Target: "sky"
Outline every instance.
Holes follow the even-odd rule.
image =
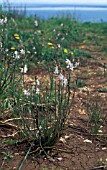
[[[75,4],[76,3],[81,4],[85,3],[86,4],[107,4],[107,0],[52,0],[54,1],[46,0],[8,0],[10,2],[19,3],[23,4],[22,3],[28,4],[26,3],[42,3],[40,4],[45,3],[55,3],[53,4],[58,3],[62,3],[66,4],[70,3],[73,4],[71,3]],[[1,0],[0,1],[0,3],[7,2],[7,0]]]

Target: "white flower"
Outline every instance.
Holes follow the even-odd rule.
[[[38,88],[36,88],[36,94],[40,95],[38,94],[40,94],[40,89]]]
[[[24,55],[25,54],[25,50],[23,48],[22,50],[21,48],[20,53]]]
[[[75,68],[79,66],[79,62],[76,62],[75,64]]]
[[[35,86],[33,84],[32,89],[32,91],[35,91]]]
[[[4,50],[7,52],[10,50],[8,49]]]
[[[60,31],[57,35],[59,37],[61,35]]]
[[[60,73],[58,77],[58,78],[61,82],[61,85],[66,87],[66,86],[68,82],[68,80],[64,77],[65,76]]]
[[[26,64],[24,67],[24,68],[21,69],[21,73],[27,73],[28,69]]]
[[[15,56],[15,59],[20,59],[20,56],[18,55],[18,51],[16,51],[14,52]]]
[[[64,26],[63,22],[62,24],[61,22],[61,26]]]
[[[3,25],[3,19],[0,19],[0,24]]]
[[[2,49],[2,42],[0,42],[0,46]]]
[[[53,32],[57,31],[55,30],[57,29],[53,29]]]
[[[63,36],[61,40],[64,40],[65,38]]]
[[[34,22],[35,27],[38,27],[38,21],[36,19]]]
[[[60,73],[58,77],[59,80],[62,81],[63,81],[64,77],[61,73]]]
[[[29,96],[30,94],[26,89],[22,92],[24,92],[24,95]]]
[[[63,85],[66,87],[68,82],[66,78],[64,77],[63,81]]]
[[[6,23],[7,21],[7,17],[3,18],[5,19],[0,19],[0,24],[2,25]]]
[[[43,129],[42,128],[41,124],[39,127],[39,130]]]
[[[4,22],[5,24],[7,21],[7,17],[5,17]]]
[[[69,59],[65,59],[67,60],[65,61],[67,65],[67,69],[68,68],[73,71],[74,67],[70,60]]]
[[[61,45],[59,44],[56,45],[58,46],[56,47],[61,48]]]
[[[36,82],[39,87],[40,83],[40,82],[37,78]]]
[[[54,73],[55,75],[58,74],[59,70],[58,72],[58,66],[56,65]]]

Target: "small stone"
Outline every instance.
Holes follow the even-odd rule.
[[[20,154],[18,153],[14,153],[15,156],[18,156]]]
[[[106,150],[107,148],[107,147],[103,147],[102,150]]]
[[[56,159],[60,160],[58,161],[62,161],[62,157],[60,157]]]
[[[84,141],[84,142],[91,143],[92,143],[92,141],[87,139],[85,140]]]

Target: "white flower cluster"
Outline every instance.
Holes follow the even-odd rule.
[[[61,85],[65,87],[67,86],[68,81],[65,76],[64,76],[61,72],[58,76],[59,81],[61,81]]]
[[[73,69],[79,66],[79,62],[74,63],[76,64],[70,63],[72,62],[68,59],[65,60],[67,61],[65,61],[67,65],[67,69],[68,68],[73,71]]]
[[[60,50],[61,46],[60,43],[59,45],[58,43],[57,46]]]
[[[54,73],[56,75],[59,73],[58,66],[56,65]]]
[[[29,96],[30,94],[30,92],[28,90],[24,89],[23,92],[25,96]]]
[[[65,76],[61,73],[59,75],[57,74],[59,73],[58,66],[56,65],[54,73],[56,75],[58,75],[58,77],[58,78],[61,83],[61,85],[66,87],[68,82]]]
[[[38,96],[40,94],[40,90],[37,86],[37,88],[35,88],[35,85],[32,86],[32,91],[36,93]],[[37,78],[36,83],[36,85],[39,86],[40,84],[40,82]]]
[[[18,51],[15,51],[14,54],[14,58],[16,59],[20,59],[20,55],[18,55]]]
[[[67,60],[65,61],[67,65],[67,69],[68,68],[73,71],[74,67],[72,62],[71,64],[71,61],[69,59],[65,59]]]
[[[30,96],[31,94],[33,91],[34,92],[38,95],[40,95],[40,90],[37,86],[37,88],[35,88],[35,85],[33,85],[31,90],[32,92],[30,93],[29,91],[25,89],[24,88],[23,92],[25,96]],[[40,83],[40,82],[37,78],[36,83],[39,87]]]
[[[7,17],[3,18],[5,19],[0,19],[0,24],[2,25],[6,23],[7,23]]]
[[[38,21],[36,19],[34,22],[35,27],[38,27]]]
[[[79,66],[80,63],[78,62],[75,63],[75,68]]]
[[[65,76],[61,73],[59,74],[58,66],[56,65],[54,73],[55,75],[58,75],[58,79],[59,79],[59,81],[61,82],[62,85],[66,87],[67,86],[68,81]],[[65,63],[68,65],[66,67],[73,71],[73,69],[79,66],[79,62],[76,62],[75,64],[71,63],[71,61],[69,59],[66,59]],[[58,75],[59,74],[59,75]]]
[[[22,49],[20,51],[21,54],[25,55],[25,51],[26,50]]]
[[[38,96],[40,93],[40,89],[38,88],[36,88],[36,91],[35,91]]]
[[[24,68],[21,69],[21,73],[22,73],[26,74],[28,70],[27,64],[26,66],[25,64]]]
[[[35,91],[38,96],[40,93],[40,89],[37,87]],[[37,78],[36,82],[37,86],[40,86],[40,82]]]

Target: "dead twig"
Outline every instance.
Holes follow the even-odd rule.
[[[1,135],[0,137],[5,138],[13,137],[19,132],[16,132],[10,135],[5,136],[7,135]]]
[[[9,128],[13,128],[17,130],[21,130],[21,128],[14,124],[5,122],[0,121],[0,126],[5,126]]]
[[[103,165],[105,166],[99,166],[89,169],[90,170],[105,170],[106,167],[107,169],[107,165]]]
[[[5,126],[9,128],[13,128],[17,130],[21,130],[21,132],[23,128],[20,128],[19,126],[12,123],[8,123],[11,121],[17,120],[21,120],[23,118],[20,117],[18,118],[16,118],[8,119],[4,121],[0,121],[0,126]],[[29,118],[25,118],[23,119],[30,120],[34,120],[36,119]],[[36,129],[32,129],[30,130],[34,130]]]
[[[18,118],[14,118],[8,119],[2,122],[5,123],[11,121],[18,120],[22,120],[22,118],[20,117]],[[34,120],[36,119],[23,117],[24,119],[29,120]]]

